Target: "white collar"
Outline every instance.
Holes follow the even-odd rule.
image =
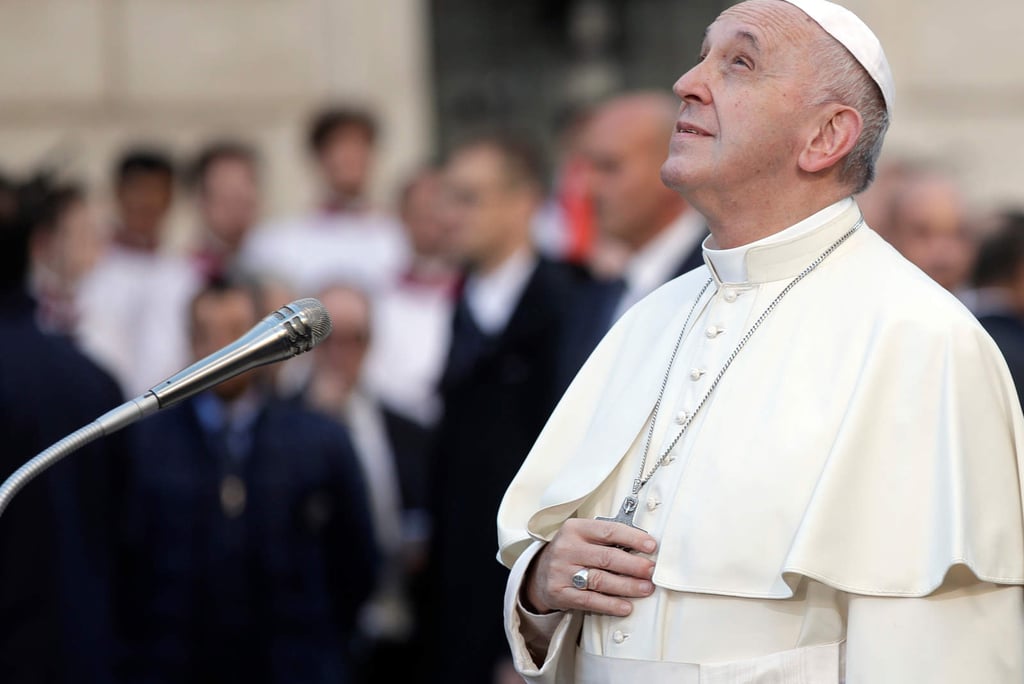
[[[709,247],[710,235],[703,243],[704,255],[721,282],[738,283],[747,282],[748,277],[745,257],[750,249],[788,240],[808,233],[821,227],[838,217],[850,208],[854,201],[850,196],[827,207],[783,230],[751,243],[728,249],[716,249]]]
[[[639,300],[673,277],[683,257],[697,244],[704,232],[705,219],[695,210],[688,208],[682,212],[664,229],[640,249],[631,256],[623,272],[623,278],[634,301]]]
[[[493,335],[501,332],[507,324],[538,262],[536,255],[527,247],[516,252],[498,267],[485,275],[471,274],[465,284],[465,300],[474,321],[484,333]]]

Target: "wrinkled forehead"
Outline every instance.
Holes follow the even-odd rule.
[[[799,48],[808,44],[810,40],[824,36],[824,32],[816,22],[800,10],[784,0],[747,0],[724,10],[705,32],[704,41],[706,47],[723,40],[739,39],[762,51]]]

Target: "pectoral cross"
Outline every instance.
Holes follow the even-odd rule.
[[[622,523],[644,532],[647,532],[633,523],[636,510],[638,506],[638,498],[636,494],[630,494],[625,497],[618,513],[615,517],[606,517],[596,516],[597,520]]]

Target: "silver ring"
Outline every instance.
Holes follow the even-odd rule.
[[[589,568],[583,568],[572,575],[572,584],[576,589],[585,590],[588,588],[588,582]]]

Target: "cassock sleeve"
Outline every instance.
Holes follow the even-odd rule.
[[[941,589],[924,598],[902,598],[850,595],[848,618],[845,680],[847,684],[904,684],[908,682],[928,682],[934,684],[973,682],[1024,682],[1024,587],[997,585],[978,581],[969,570],[961,566],[951,572]]]
[[[545,544],[538,541],[531,544],[519,557],[511,569],[505,597],[505,628],[516,669],[527,681],[548,684],[572,682],[574,677],[575,643],[581,627],[581,617],[575,613],[557,612],[546,615],[537,615],[525,610],[519,600],[523,579],[532,560]]]

